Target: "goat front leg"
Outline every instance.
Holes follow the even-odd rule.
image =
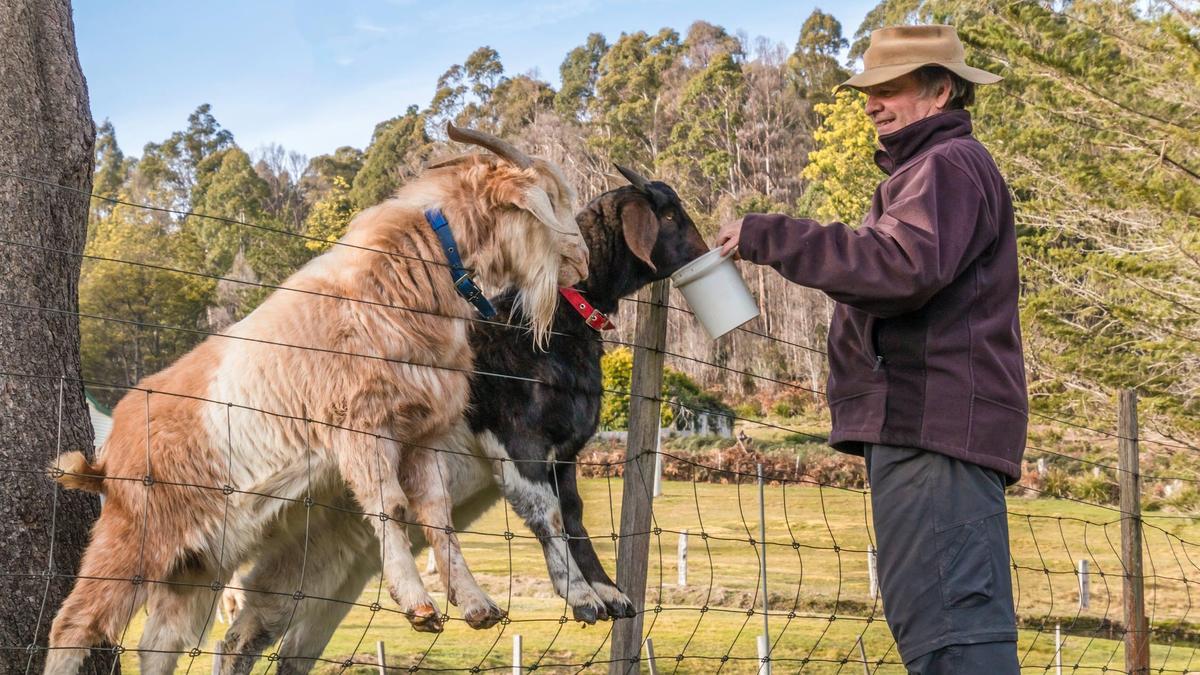
[[[590,623],[609,618],[606,606],[582,573],[571,553],[558,499],[552,483],[553,475],[544,461],[514,461],[513,458],[546,457],[544,446],[530,439],[512,439],[507,448],[488,431],[479,437],[485,453],[500,464],[498,471],[502,489],[508,501],[541,543],[550,577],[556,591],[571,606],[574,619]]]
[[[450,457],[444,453],[422,448],[411,448],[406,455],[402,481],[417,519],[422,525],[425,536],[433,552],[440,577],[447,590],[447,598],[450,603],[461,608],[465,622],[475,629],[491,628],[504,617],[504,613],[481,588],[468,568],[453,527],[451,488],[455,472],[462,469],[455,465],[461,460],[458,456]],[[446,439],[432,440],[428,447],[442,447]]]
[[[365,518],[370,522],[379,541],[382,572],[390,594],[415,630],[422,632],[441,632],[443,628],[442,616],[436,604],[424,587],[411,552],[411,543],[405,526],[414,520],[408,499],[400,483],[400,445],[395,441],[360,433],[344,431],[339,434],[343,442],[338,446],[339,468],[351,491],[363,509]]]
[[[617,586],[607,574],[597,554],[592,541],[583,523],[583,503],[577,486],[577,465],[573,463],[557,463],[554,468],[559,500],[566,531],[570,537],[570,551],[582,573],[605,604],[609,616],[613,618],[631,618],[637,614],[632,602]]]

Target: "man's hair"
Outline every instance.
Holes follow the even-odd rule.
[[[946,105],[946,110],[964,109],[975,102],[975,84],[940,66],[931,65],[921,67],[913,73],[924,96],[932,96],[936,95],[940,86],[948,79],[950,90],[950,95]]]

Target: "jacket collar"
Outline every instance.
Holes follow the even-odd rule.
[[[970,113],[965,110],[952,110],[933,115],[913,123],[897,131],[878,137],[882,148],[875,151],[875,163],[889,176],[910,159],[925,149],[949,139],[970,135],[972,128]]]

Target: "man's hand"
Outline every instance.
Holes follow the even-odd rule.
[[[716,238],[716,244],[720,247],[723,256],[729,254],[732,250],[734,259],[740,259],[737,250],[739,244],[741,231],[744,219],[740,218],[735,220],[729,221],[721,225]]]

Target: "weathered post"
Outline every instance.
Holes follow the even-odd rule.
[[[663,495],[662,488],[663,460],[661,453],[662,432],[656,433],[655,452],[655,468],[653,488],[653,497],[658,497]]]
[[[659,675],[654,651],[653,640],[652,638],[647,637],[645,641],[645,652],[650,675]]]
[[[1145,614],[1142,555],[1142,533],[1140,511],[1140,479],[1138,446],[1137,396],[1133,389],[1120,391],[1118,417],[1121,529],[1122,557],[1124,574],[1123,597],[1125,628],[1125,649],[1126,671],[1132,675],[1145,675],[1149,669],[1149,631]]]
[[[638,293],[637,320],[631,388],[629,424],[617,564],[617,582],[634,604],[637,613],[633,618],[618,620],[613,629],[609,675],[639,672],[649,546],[656,439],[660,426],[660,400],[666,332],[668,282],[663,279]]]

